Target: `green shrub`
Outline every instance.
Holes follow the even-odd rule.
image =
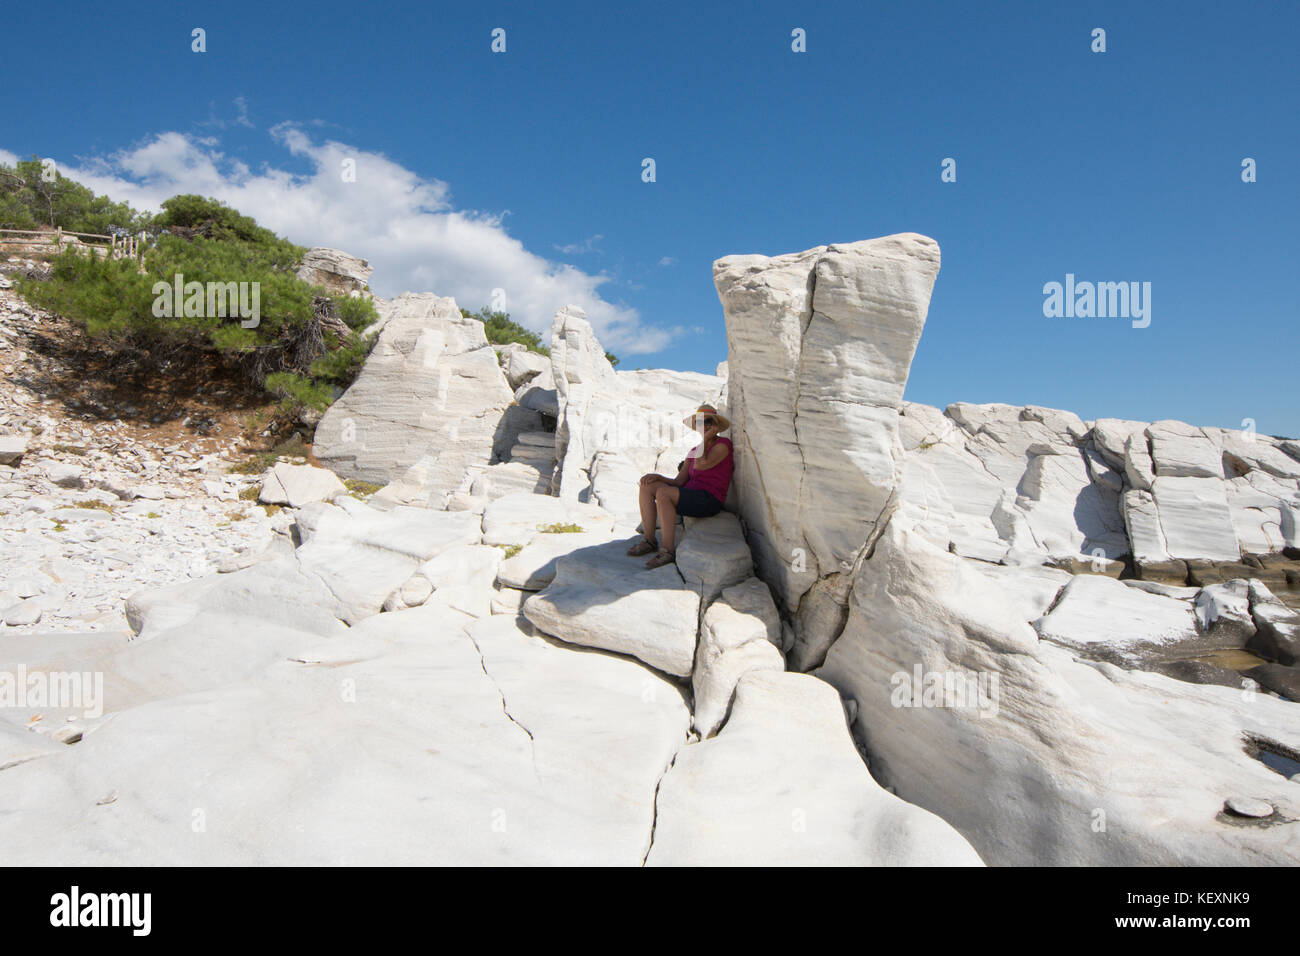
[[[461,308],[461,312],[464,317],[478,320],[483,323],[485,334],[489,343],[502,345],[516,343],[522,344],[530,351],[549,356],[549,349],[543,345],[539,335],[510,320],[508,313],[493,311],[484,305],[477,314]]]
[[[113,505],[98,499],[86,499],[77,503],[78,508],[101,510],[110,513],[114,513],[115,509]]]
[[[477,313],[461,308],[462,316],[483,322],[486,337],[489,343],[501,345],[516,343],[522,344],[530,351],[550,357],[550,349],[542,344],[542,336],[510,320],[508,313],[491,310],[485,305]],[[605,355],[612,365],[616,366],[620,363],[618,357],[607,351]]]
[[[242,475],[259,475],[275,463],[275,456],[269,453],[260,453],[249,457],[244,461],[231,466],[228,473]]]
[[[542,533],[580,533],[584,531],[584,528],[576,524],[553,523],[545,526],[538,526]]]
[[[372,495],[380,490],[384,486],[382,485],[357,479],[345,479],[344,485],[352,496],[360,499]]]

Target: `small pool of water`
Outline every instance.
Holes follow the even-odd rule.
[[[1254,756],[1271,769],[1285,777],[1289,778],[1300,774],[1300,761],[1265,748],[1260,746]]]
[[[1243,648],[1220,648],[1188,659],[1198,661],[1215,666],[1239,672],[1243,672],[1267,662],[1253,653]]]

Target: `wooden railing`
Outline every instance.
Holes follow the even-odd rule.
[[[70,232],[57,227],[53,230],[24,230],[0,229],[0,246],[11,246],[52,247],[60,252],[70,245],[70,239],[91,250],[93,254],[113,258],[140,258],[141,247],[139,238],[135,236],[119,236]],[[102,241],[108,241],[106,247]]]

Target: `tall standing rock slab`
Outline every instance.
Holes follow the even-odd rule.
[[[514,395],[478,320],[462,318],[453,298],[408,294],[382,305],[380,337],[357,380],[326,412],[316,430],[314,449],[317,458],[340,475],[386,484],[400,477],[415,463],[428,456],[428,491],[453,492],[471,466],[488,467],[509,439],[503,434],[502,421]]]
[[[898,432],[899,410],[913,355],[923,327],[940,262],[939,245],[927,237],[909,233],[778,256],[729,256],[714,263],[714,281],[725,312],[728,341],[728,398],[732,412],[740,512],[747,522],[758,568],[790,611],[819,579],[850,571],[887,507],[898,479],[902,451]],[[842,616],[825,609],[806,618],[833,626]],[[846,596],[847,588],[825,588],[821,593],[834,604]]]
[[[567,306],[556,313],[552,328],[551,358],[559,405],[555,457],[561,463],[554,476],[554,490],[562,497],[576,500],[579,492],[590,482],[586,470],[596,450],[587,429],[592,399],[599,389],[613,389],[615,371],[601,349],[583,310],[576,306]]]

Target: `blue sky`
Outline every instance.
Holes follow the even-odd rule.
[[[658,4],[257,4],[221,3],[9,5],[6,55],[7,100],[0,157],[53,156],[68,175],[143,206],[180,190],[217,195],[299,243],[337,246],[372,260],[376,292],[437,291],[475,309],[499,286],[514,317],[542,330],[561,304],[582,303],[623,366],[711,370],[726,354],[724,320],[711,279],[712,260],[733,253],[776,254],[910,230],[936,238],[944,259],[906,397],[941,407],[953,401],[1031,403],[1071,409],[1084,417],[1166,418],[1300,436],[1296,284],[1300,274],[1299,4],[961,2]],[[1151,282],[1151,326],[1136,330],[1127,319],[1045,319],[1042,286],[1070,273],[1080,280]],[[339,162],[357,159],[358,183],[340,183]],[[190,52],[192,28],[206,29],[207,53]],[[939,181],[943,158],[957,160],[957,183]],[[1258,182],[1241,182],[1242,158],[1256,159]],[[492,28],[506,29],[506,53],[490,52]],[[790,31],[807,31],[807,53],[792,53]],[[655,158],[657,182],[641,182],[642,158]],[[1106,53],[1091,52],[1093,28],[1106,29]]]

